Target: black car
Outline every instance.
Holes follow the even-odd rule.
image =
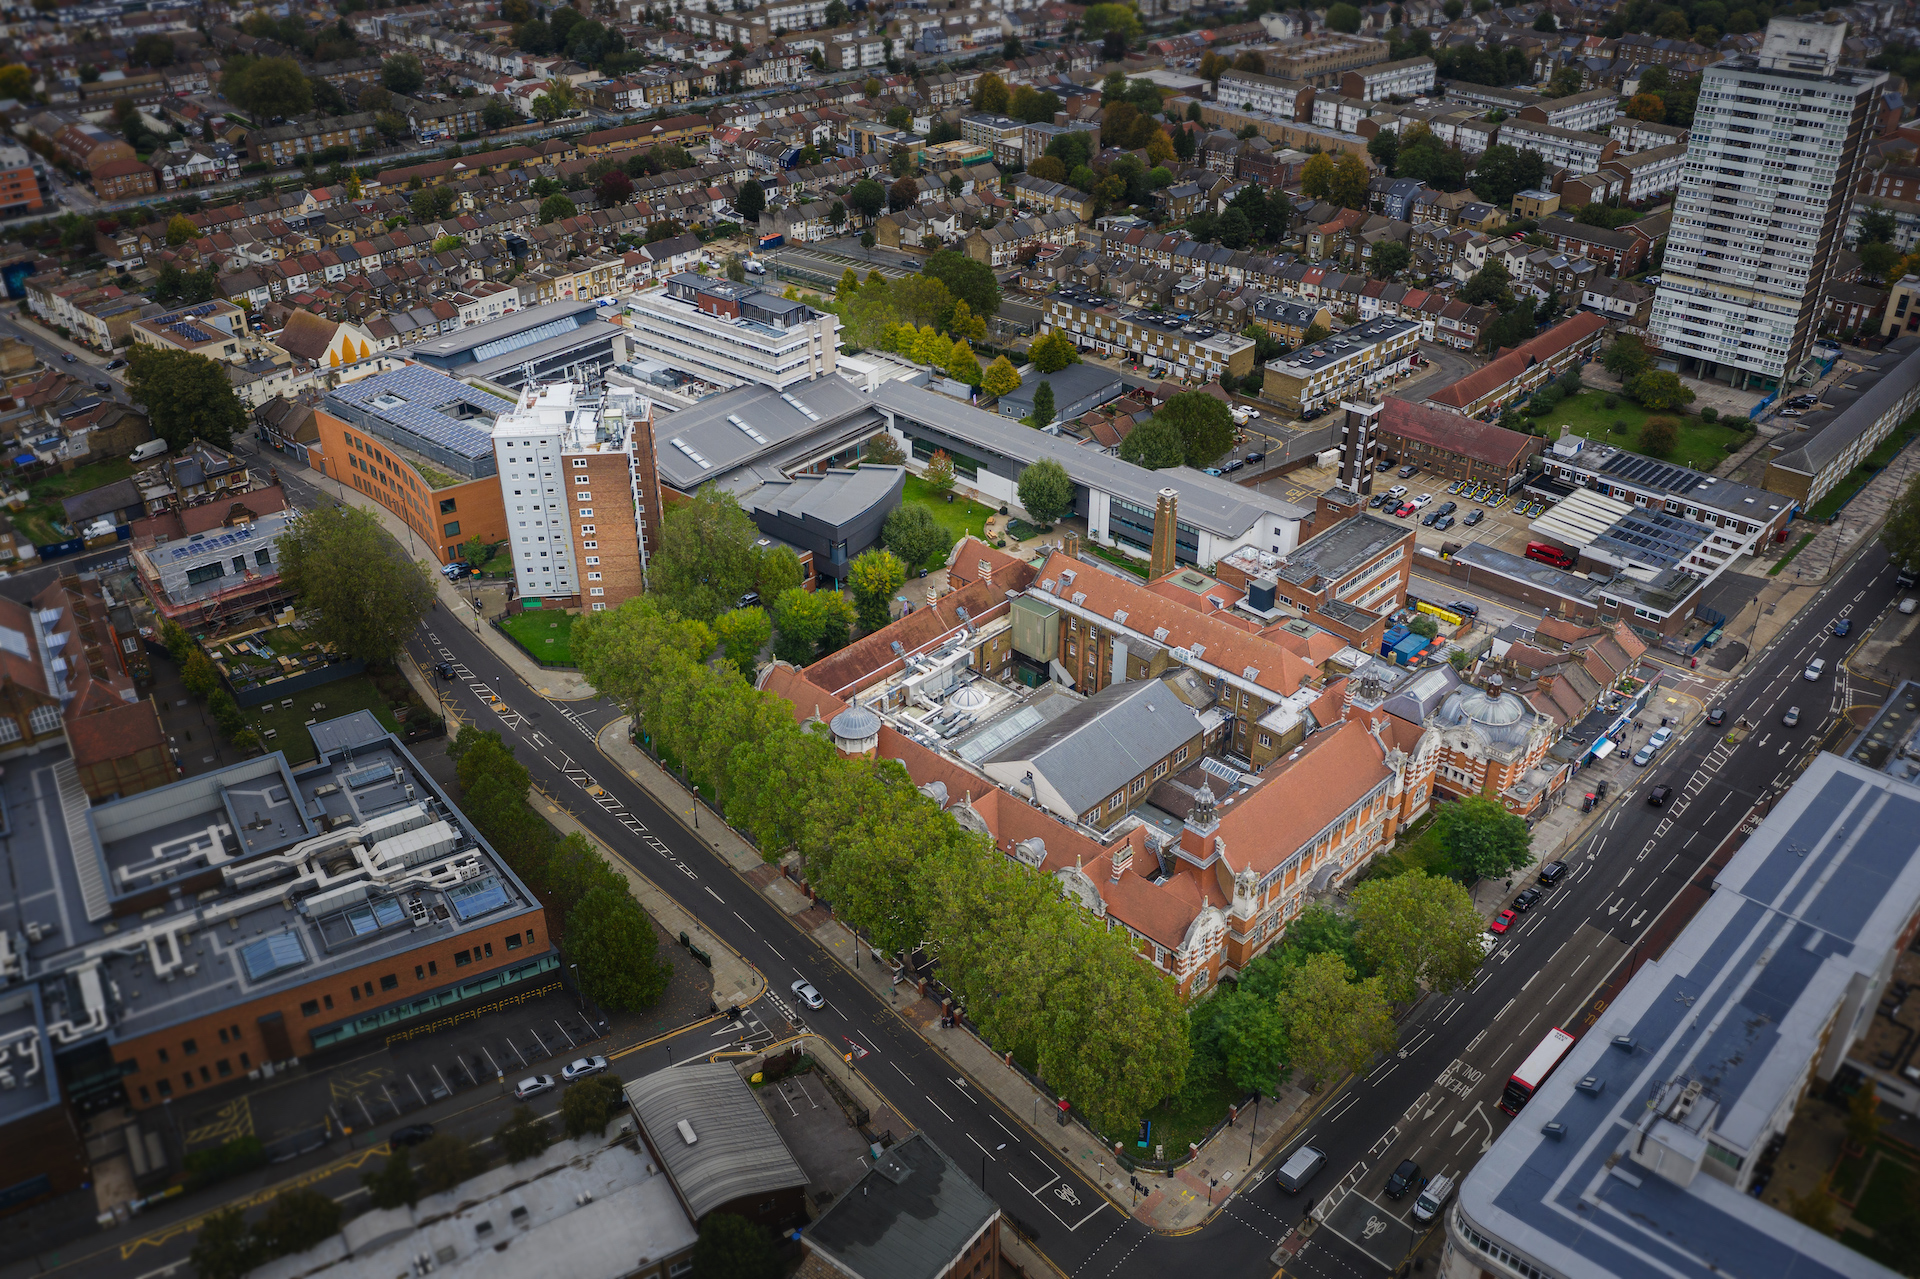
[[[1475,618],[1478,614],[1478,606],[1471,602],[1460,600],[1455,600],[1450,602],[1445,606],[1448,610],[1469,618]]]
[[[1370,509],[1377,509],[1383,506],[1388,499],[1386,493],[1374,494],[1369,502]]]
[[[1525,890],[1516,896],[1512,904],[1514,909],[1523,913],[1529,910],[1543,898],[1544,894],[1537,886]]]
[[[1543,864],[1538,876],[1538,882],[1550,886],[1568,874],[1566,865],[1558,861]]]
[[[1443,502],[1439,507],[1437,512],[1441,515],[1447,515],[1452,513],[1459,508],[1456,502],[1450,500]]]
[[[1302,413],[1300,421],[1312,421],[1323,415],[1323,410],[1313,409]]]
[[[113,389],[112,383],[105,380],[98,380],[93,383],[94,388],[103,393],[111,393]]]
[[[63,362],[72,363],[77,362],[78,357],[71,353],[64,352],[60,355]]]
[[[127,361],[121,358],[117,358],[108,362],[104,367],[109,371],[118,369],[127,366]]]
[[[1384,460],[1377,463],[1375,468],[1376,472],[1381,473],[1389,471],[1392,467],[1391,461]]]
[[[1387,1181],[1384,1192],[1391,1198],[1398,1199],[1417,1185],[1421,1175],[1419,1166],[1414,1160],[1409,1159],[1403,1161]]]
[[[1717,707],[1710,710],[1706,718],[1707,724],[1711,726],[1720,726],[1724,724],[1725,714],[1724,708]]]
[[[446,661],[442,661],[437,664],[435,669],[438,676],[443,679],[450,680],[454,679],[454,670],[451,662]]]
[[[1456,522],[1453,516],[1449,515],[1443,515],[1434,522],[1434,528],[1440,531],[1444,531],[1453,527]]]
[[[1240,459],[1235,459],[1227,462],[1223,468],[1223,472],[1230,473],[1243,468],[1245,464],[1244,460]]]
[[[1476,508],[1464,517],[1463,524],[1468,527],[1476,525],[1484,519],[1484,512],[1481,508]]]
[[[1244,461],[1250,465],[1259,463],[1265,460],[1266,454],[1262,451],[1254,451],[1245,455]]]
[[[1669,786],[1661,785],[1653,788],[1648,797],[1649,805],[1658,808],[1664,807],[1671,796],[1673,789]]]
[[[433,1137],[436,1131],[434,1125],[427,1123],[419,1123],[402,1127],[391,1133],[388,1140],[391,1145],[411,1147],[422,1143]]]
[[[1440,517],[1438,512],[1429,512],[1423,516],[1420,522],[1423,526],[1432,527]]]

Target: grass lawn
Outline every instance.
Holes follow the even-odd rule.
[[[1228,1107],[1243,1100],[1244,1094],[1226,1081],[1223,1076],[1216,1080],[1213,1088],[1184,1090],[1182,1095],[1164,1101],[1142,1116],[1151,1123],[1148,1148],[1142,1150],[1137,1144],[1137,1133],[1112,1135],[1124,1142],[1124,1152],[1128,1157],[1140,1160],[1153,1160],[1156,1146],[1164,1146],[1168,1160],[1184,1159],[1189,1143],[1199,1142],[1215,1126],[1227,1117]],[[1185,1092],[1198,1093],[1192,1097],[1184,1096]]]
[[[117,456],[65,473],[54,471],[25,484],[32,500],[13,515],[16,526],[34,543],[43,545],[64,540],[65,536],[54,524],[65,519],[60,500],[130,477],[136,469],[126,458]]]
[[[500,624],[524,649],[542,662],[571,666],[570,635],[575,615],[558,610],[539,609],[512,614]]]
[[[1084,548],[1097,557],[1138,576],[1144,580],[1148,577],[1150,569],[1150,561],[1134,558],[1116,549],[1095,543],[1087,543]]]
[[[284,751],[290,763],[298,765],[317,756],[305,724],[310,720],[324,722],[362,709],[371,710],[382,726],[397,733],[402,727],[393,714],[394,703],[376,687],[371,677],[364,673],[289,695],[294,705],[282,708],[281,699],[255,707],[242,708],[249,726],[261,731],[266,749]],[[278,736],[265,738],[265,730],[275,730]],[[322,710],[311,709],[316,702],[324,705]]]
[[[1801,536],[1798,540],[1775,564],[1769,571],[1769,576],[1776,576],[1784,570],[1791,562],[1817,535],[1813,532],[1809,532]]]
[[[492,558],[481,567],[482,578],[493,579],[503,579],[513,576],[513,562],[510,547],[505,544],[495,550]]]
[[[904,480],[903,502],[924,504],[940,524],[952,533],[956,541],[968,535],[984,541],[986,520],[996,511],[980,503],[957,495],[950,502],[921,477],[910,474]]]
[[[1660,458],[1685,465],[1708,472],[1722,461],[1749,436],[1742,420],[1735,426],[1703,422],[1698,418],[1672,413],[1651,414],[1623,395],[1616,395],[1616,406],[1609,410],[1604,403],[1607,392],[1592,388],[1562,402],[1535,420],[1549,439],[1558,438],[1560,425],[1571,425],[1574,433],[1594,441],[1615,444],[1636,452],[1646,452],[1639,445],[1640,430],[1650,416],[1662,416],[1678,422],[1676,446]],[[1617,434],[1612,428],[1617,421],[1624,428]]]
[[[1886,1146],[1881,1145],[1880,1154],[1852,1212],[1855,1221],[1879,1231],[1907,1211],[1909,1182],[1916,1173],[1911,1167],[1894,1158]]]

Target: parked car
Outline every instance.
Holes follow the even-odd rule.
[[[1247,465],[1254,465],[1263,462],[1266,457],[1265,451],[1254,451],[1246,454],[1244,460]]]
[[[92,384],[96,390],[101,392],[110,394],[113,389],[112,383],[106,380],[97,380]]]
[[[1411,503],[1404,503],[1397,508],[1393,513],[1400,518],[1407,518],[1414,514],[1418,508]]]
[[[1403,479],[1408,478],[1414,475],[1419,471],[1419,466],[1412,464],[1408,464],[1399,468],[1397,473],[1399,477]]]
[[[1377,463],[1375,469],[1377,473],[1384,473],[1392,469],[1392,465],[1391,461],[1383,460]]]
[[[1648,766],[1657,754],[1657,748],[1650,744],[1644,746],[1633,755],[1632,761],[1635,766],[1642,767]]]
[[[1788,727],[1796,727],[1800,720],[1800,708],[1796,706],[1790,706],[1782,718],[1782,725]]]
[[[61,357],[62,361],[68,363],[76,363],[78,357],[69,352],[62,352]]]
[[[1245,465],[1245,461],[1241,459],[1234,459],[1228,461],[1222,469],[1225,472],[1230,473],[1242,469]]]
[[[1517,911],[1523,913],[1529,910],[1543,898],[1544,894],[1538,887],[1529,887],[1516,896],[1512,907]]]
[[[127,366],[127,361],[122,358],[115,358],[107,363],[104,367],[110,371],[119,369]]]
[[[1477,508],[1467,514],[1463,520],[1463,524],[1468,527],[1474,526],[1481,522],[1485,517],[1484,511]]]
[[[1461,480],[1455,482],[1448,487],[1447,492],[1450,494],[1458,494],[1461,490],[1467,481]]]
[[[1421,1176],[1419,1166],[1414,1160],[1408,1159],[1403,1161],[1387,1181],[1385,1191],[1390,1198],[1399,1198],[1417,1185]]]
[[[593,1056],[576,1059],[562,1069],[562,1078],[568,1082],[573,1082],[606,1071],[609,1067],[609,1061],[603,1056]]]
[[[1438,514],[1445,515],[1450,514],[1458,509],[1458,504],[1453,501],[1449,500],[1440,504],[1438,508]]]
[[[1204,473],[1213,477],[1222,477],[1223,471],[1219,468],[1205,468]]]
[[[1648,747],[1657,750],[1665,746],[1673,738],[1673,728],[1663,726],[1652,734],[1647,743]]]
[[[1516,913],[1513,909],[1508,909],[1501,912],[1488,926],[1490,932],[1496,934],[1505,934],[1515,921]]]
[[[1423,526],[1432,527],[1442,516],[1437,511],[1430,512],[1423,516],[1420,522]]]
[[[437,1129],[430,1123],[419,1123],[404,1126],[393,1131],[389,1136],[388,1140],[391,1145],[411,1147],[422,1143],[434,1136]]]
[[[1543,865],[1538,876],[1538,882],[1550,886],[1556,883],[1568,873],[1568,869],[1563,862],[1555,861]]]
[[[1477,605],[1468,601],[1455,599],[1444,606],[1447,610],[1469,618],[1477,618],[1479,610]]]
[[[1370,509],[1379,509],[1387,503],[1388,499],[1387,494],[1382,493],[1373,495],[1370,499],[1368,504]]]
[[[552,1076],[543,1074],[526,1077],[516,1085],[513,1094],[516,1100],[524,1101],[532,1097],[554,1089],[556,1084]]]
[[[1416,1199],[1411,1212],[1413,1219],[1422,1224],[1432,1221],[1440,1212],[1452,1194],[1457,1177],[1442,1175],[1434,1178],[1426,1185]]]
[[[1407,485],[1396,485],[1387,490],[1389,497],[1398,498],[1404,497],[1408,491]]]
[[[825,1005],[825,999],[810,982],[803,978],[792,983],[790,988],[792,992],[803,1004],[812,1009],[822,1009]]]
[[[1453,527],[1456,522],[1455,518],[1450,515],[1445,515],[1435,521],[1434,528],[1439,531],[1444,531]]]
[[[1901,600],[1898,607],[1899,614],[1907,615],[1913,614],[1920,605],[1920,601],[1911,596]]]

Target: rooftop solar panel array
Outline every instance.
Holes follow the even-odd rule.
[[[1705,540],[1706,530],[1701,526],[1657,511],[1624,516],[1596,540],[1597,543],[1613,543],[1626,548],[1633,557],[1653,566],[1667,567],[1681,562]]]
[[[396,370],[337,388],[330,395],[370,416],[388,420],[426,440],[467,458],[492,454],[492,418],[507,410],[506,403],[493,396],[475,391],[441,371],[420,365],[407,365]],[[448,405],[463,403],[487,415],[485,421],[463,421],[443,411]],[[402,402],[396,406],[388,399],[375,406],[374,399],[387,396]]]
[[[1700,486],[1707,479],[1702,474],[1684,467],[1658,461],[1621,450],[1601,467],[1602,471],[1632,482],[1673,494],[1685,494]]]
[[[251,528],[237,528],[227,533],[190,542],[173,548],[170,557],[172,562],[214,551],[224,551],[250,541],[254,535]]]

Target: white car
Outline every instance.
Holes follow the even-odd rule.
[[[551,1075],[534,1075],[521,1080],[514,1089],[514,1099],[523,1101],[555,1088],[556,1084]]]
[[[1657,750],[1667,744],[1673,736],[1673,730],[1669,727],[1662,727],[1654,732],[1646,744],[1650,748]]]
[[[1412,505],[1417,509],[1422,509],[1433,502],[1434,499],[1432,493],[1423,493],[1412,500]]]
[[[1399,499],[1404,498],[1408,490],[1406,485],[1395,485],[1386,492],[1389,498]]]
[[[1825,660],[1816,658],[1810,663],[1804,673],[1804,679],[1810,682],[1816,682],[1823,676],[1826,664]]]
[[[1901,600],[1898,607],[1898,612],[1904,615],[1913,614],[1920,605],[1920,601],[1911,596]]]
[[[609,1070],[609,1061],[603,1056],[593,1056],[575,1060],[563,1068],[561,1074],[563,1079],[569,1083]]]
[[[810,1009],[822,1009],[825,1005],[825,999],[812,984],[803,978],[792,983],[790,988],[795,997]]]

